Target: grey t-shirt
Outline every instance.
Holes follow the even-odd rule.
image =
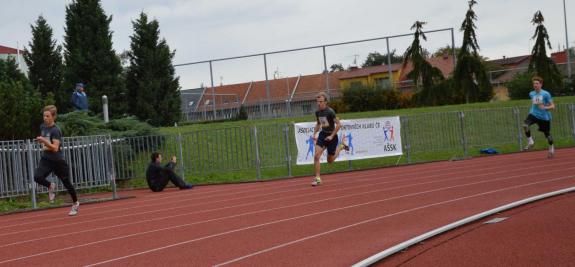
[[[59,152],[55,152],[43,150],[42,153],[42,157],[49,160],[57,160],[64,159],[64,157],[62,149],[62,144],[63,142],[62,137],[62,133],[58,126],[54,124],[53,126],[49,127],[43,124],[40,127],[41,131],[41,135],[50,141],[50,143],[53,143],[53,140],[58,140],[60,141],[60,145],[58,151]]]
[[[321,126],[322,131],[329,134],[333,132],[335,128],[335,124],[334,121],[336,117],[336,114],[334,110],[329,107],[328,107],[323,110],[317,110],[315,114],[316,116],[317,121]]]

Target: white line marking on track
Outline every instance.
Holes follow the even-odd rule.
[[[136,256],[172,247],[199,241],[211,238],[247,230],[283,222],[290,221],[327,213],[337,211],[364,206],[391,200],[419,195],[434,192],[473,185],[504,180],[525,176],[532,175],[532,173],[530,174],[513,176],[482,181],[465,184],[446,187],[403,195],[384,199],[357,204],[318,212],[279,220],[274,221],[252,226],[206,236],[153,249],[117,258],[94,264],[95,265],[114,261]],[[26,259],[48,254],[101,243],[111,241],[152,233],[165,230],[169,230],[193,225],[199,223],[193,223],[189,224],[185,224],[144,232],[132,234],[120,237],[102,240],[69,247],[48,251],[22,257],[1,261],[0,264]],[[575,176],[567,176],[554,179],[534,183],[536,184],[551,181],[571,178]],[[212,219],[205,222],[213,221]]]

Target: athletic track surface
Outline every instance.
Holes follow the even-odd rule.
[[[78,217],[67,217],[68,207],[0,216],[0,266],[325,266],[350,266],[372,255],[419,235],[470,216],[530,197],[575,186],[575,148],[557,150],[555,158],[547,160],[545,151],[530,152],[477,158],[463,161],[449,161],[335,174],[322,176],[324,184],[317,187],[310,187],[311,177],[254,183],[202,186],[189,190],[168,189],[160,194],[142,190],[119,192],[123,196],[136,196],[127,200],[81,205]],[[378,266],[514,266],[543,265],[564,266],[575,265],[575,194],[569,193],[515,208],[464,226],[438,236],[379,262]],[[508,218],[500,223],[486,224],[482,222],[497,217]]]

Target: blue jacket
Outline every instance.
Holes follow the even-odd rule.
[[[72,99],[72,103],[75,110],[78,111],[88,110],[88,101],[87,96],[86,94],[79,91],[75,91],[73,94]]]

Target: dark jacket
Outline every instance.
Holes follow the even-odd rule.
[[[172,162],[168,162],[167,164],[162,167],[159,163],[151,162],[148,167],[146,171],[146,180],[150,188],[155,188],[164,181],[171,171],[173,173],[176,164]]]
[[[75,110],[78,111],[88,110],[88,102],[87,95],[78,91],[75,91],[72,96],[72,103],[74,107]]]

